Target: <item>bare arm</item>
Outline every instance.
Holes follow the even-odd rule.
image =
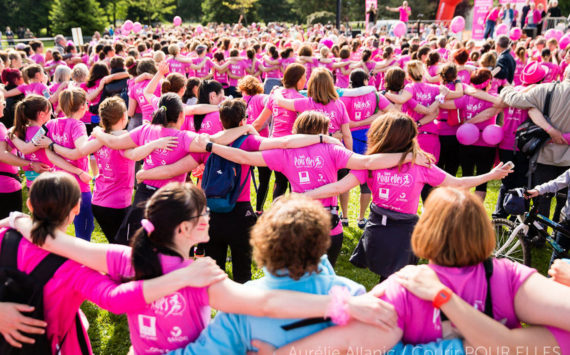
[[[342,139],[347,149],[352,150],[353,146],[352,133],[351,135],[350,127],[348,123],[346,123],[341,125]]]
[[[465,93],[476,98],[490,102],[498,106],[504,106],[504,104],[500,96],[494,96],[485,91],[479,90],[470,87],[465,90]],[[448,97],[446,98],[449,98],[449,94]]]
[[[92,139],[94,140],[89,140],[79,147],[73,149],[64,147],[57,144],[53,144],[54,152],[57,154],[71,160],[76,160],[80,158],[91,154],[100,149],[104,145],[101,141],[97,139]]]
[[[321,143],[322,138],[322,143],[326,143],[337,144],[342,146],[342,143],[335,139],[327,135],[319,135],[297,134],[286,136],[276,138],[266,138],[260,143],[259,150],[282,149],[290,149],[304,147],[315,144]]]
[[[355,153],[351,155],[345,167],[349,169],[360,170],[370,170],[385,169],[397,166],[402,158],[403,153],[380,153],[369,155],[363,155]],[[403,163],[411,162],[412,158],[412,154],[408,154],[403,161]]]
[[[128,111],[127,113],[129,117],[135,116],[134,115],[136,111],[136,108],[138,104],[136,100],[131,97],[129,97],[128,106]]]
[[[249,152],[239,149],[218,144],[213,144],[212,152],[224,158],[240,164],[255,166],[268,166],[262,156],[262,152]]]
[[[215,112],[219,110],[219,108],[217,105],[205,104],[197,104],[193,105],[184,105],[184,116],[192,115],[209,114],[207,113]]]
[[[304,194],[314,199],[324,199],[330,197],[336,196],[345,192],[349,191],[353,188],[360,184],[359,180],[351,173],[350,173],[342,179],[333,183],[321,186],[313,190],[307,191]]]
[[[92,135],[94,136],[99,140],[106,146],[112,149],[121,150],[132,148],[134,148],[138,145],[131,139],[129,132],[118,136],[113,135],[103,132],[103,130],[97,127],[93,130]]]
[[[124,151],[124,156],[129,159],[134,161],[138,161],[144,159],[156,149],[164,149],[169,151],[177,145],[177,137],[163,137],[150,142],[149,142],[144,145]]]
[[[76,167],[55,153],[51,151],[46,149],[45,151],[48,158],[54,165],[72,174],[76,175],[80,177],[83,174],[87,174],[88,176],[88,172],[84,171],[77,167]]]
[[[190,154],[176,161],[175,163],[163,166],[158,166],[154,168],[147,170],[139,170],[136,175],[137,181],[152,180],[164,180],[172,178],[176,176],[190,172],[198,166],[198,164],[194,158]]]
[[[28,142],[26,142],[21,139],[15,135],[13,135],[10,139],[12,143],[22,154],[26,155],[31,154],[44,147],[45,146],[39,145],[34,145],[31,140]],[[47,144],[51,143],[50,139]]]
[[[151,102],[156,97],[154,94],[159,83],[169,71],[169,67],[167,62],[163,61],[159,66],[157,71],[151,80],[144,89],[143,94],[147,102]]]
[[[260,131],[263,126],[272,113],[271,110],[266,107],[265,107],[258,117],[256,119],[252,124],[254,128],[258,131]]]
[[[464,188],[469,188],[474,187],[486,182],[497,179],[501,179],[513,171],[509,169],[504,168],[504,164],[501,162],[494,168],[488,173],[476,176],[471,176],[458,178],[446,173],[446,177],[440,186],[446,186]]]
[[[499,109],[495,107],[491,107],[479,113],[467,121],[468,123],[472,123],[473,124],[483,122],[488,120],[495,116],[499,113],[500,109]]]
[[[407,90],[403,90],[400,94],[395,94],[391,92],[386,92],[385,97],[394,103],[399,104],[403,104],[405,103],[412,98],[412,94],[408,91]]]

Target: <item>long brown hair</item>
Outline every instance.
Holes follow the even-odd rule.
[[[389,112],[377,118],[371,125],[368,134],[368,148],[366,155],[381,153],[402,153],[398,167],[399,169],[403,163],[408,152],[412,154],[412,163],[414,163],[418,154],[422,154],[431,160],[431,156],[420,148],[417,139],[418,132],[416,122],[409,116],[400,112]]]
[[[308,82],[308,88],[307,95],[312,98],[316,102],[326,105],[330,102],[338,99],[339,97],[334,86],[333,78],[328,69],[324,68],[316,68],[312,73],[310,78]]]
[[[47,111],[50,106],[49,100],[41,96],[33,94],[27,96],[21,101],[17,103],[14,115],[14,128],[9,137],[17,136],[20,139],[25,140],[26,129],[27,129],[30,120],[35,121],[39,112]]]
[[[305,67],[303,65],[296,63],[288,65],[284,73],[282,81],[284,87],[288,89],[291,88],[296,89],[297,84],[302,77],[306,71]]]

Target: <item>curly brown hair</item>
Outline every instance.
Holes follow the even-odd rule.
[[[260,81],[256,77],[249,75],[246,76],[239,80],[238,85],[238,89],[243,92],[250,96],[256,96],[254,95],[260,94],[264,92],[263,87]]]
[[[297,281],[306,273],[316,272],[321,258],[330,246],[330,240],[331,220],[330,215],[319,202],[301,195],[294,194],[279,199],[272,207],[261,216],[252,230],[250,242],[253,248],[253,258],[259,266],[265,266],[269,272],[275,275],[278,270],[287,269],[289,277]]]

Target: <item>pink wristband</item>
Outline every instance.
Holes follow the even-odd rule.
[[[329,304],[328,304],[325,316],[330,318],[333,323],[337,325],[346,325],[350,319],[350,315],[348,311],[347,303],[348,299],[351,295],[346,287],[338,286],[334,286],[330,289],[329,294],[332,298]]]

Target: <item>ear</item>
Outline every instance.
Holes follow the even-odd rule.
[[[81,201],[79,201],[76,205],[71,211],[74,215],[78,215],[80,213]]]
[[[217,94],[214,92],[210,92],[209,97],[209,101],[212,102],[216,96]]]
[[[26,205],[31,213],[33,213],[33,207],[32,207],[30,199],[28,198],[26,201]]]

